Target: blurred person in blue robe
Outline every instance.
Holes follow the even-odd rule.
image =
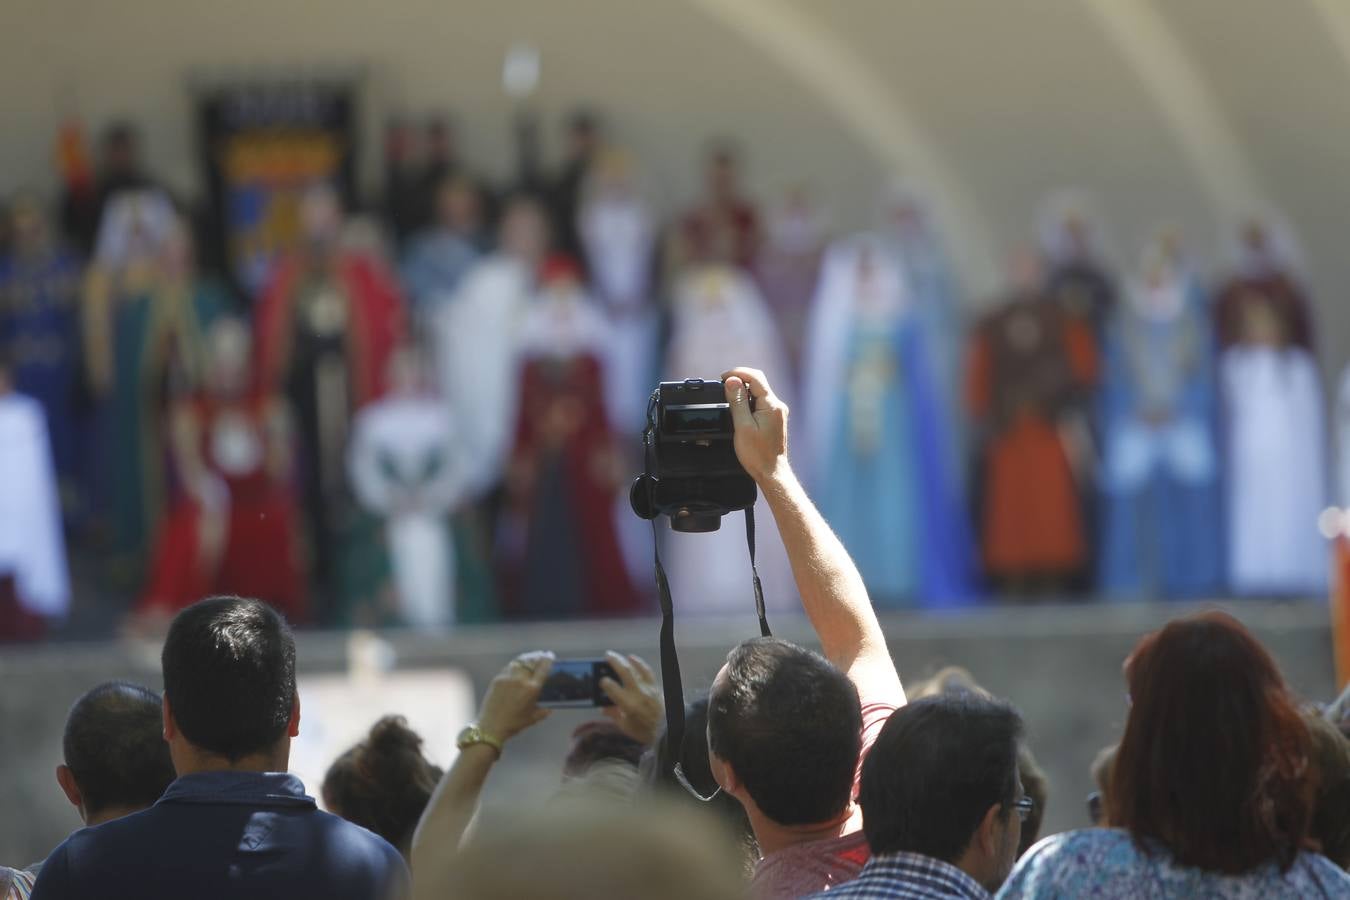
[[[11,357],[16,390],[39,401],[46,416],[64,508],[71,517],[79,513],[86,434],[84,409],[80,403],[79,297],[81,268],[78,257],[54,240],[45,211],[37,197],[25,193],[14,200],[9,214],[13,238],[12,252],[0,259],[0,343]]]
[[[132,191],[117,195],[108,205],[84,291],[84,349],[92,392],[99,404],[100,447],[106,450],[99,474],[110,507],[115,564],[119,572],[135,581],[163,512],[166,493],[166,415],[171,402],[195,389],[203,367],[206,329],[215,317],[230,308],[230,297],[217,282],[197,277],[190,234],[165,194],[155,191]]]
[[[479,259],[483,250],[481,199],[473,182],[464,176],[450,176],[435,188],[435,216],[431,226],[414,235],[402,260],[400,270],[405,289],[412,304],[412,310],[418,333],[425,333],[441,307],[450,301],[466,275]]]
[[[963,417],[954,413],[962,405],[966,335],[966,329],[958,286],[927,201],[916,188],[897,180],[887,187],[881,205],[879,231],[900,262],[924,336],[926,353],[938,393],[938,401],[947,413],[943,419],[950,432],[948,440],[953,455],[952,472],[963,495],[967,479],[967,439]]]
[[[955,463],[949,445],[951,407],[944,406],[928,353],[925,330],[899,262],[879,236],[865,233],[836,242],[827,253],[812,312],[804,378],[805,443],[811,489],[822,512],[853,557],[877,603],[892,606],[916,604],[938,607],[960,604],[971,596],[973,540],[951,467]]]
[[[1215,428],[1215,362],[1206,297],[1166,238],[1154,242],[1144,253],[1139,275],[1129,283],[1125,299],[1108,327],[1104,351],[1105,376],[1098,403],[1103,436],[1098,567],[1098,588],[1108,596],[1185,598],[1215,596],[1223,589],[1222,527],[1219,458]]]

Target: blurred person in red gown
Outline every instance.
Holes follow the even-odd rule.
[[[1300,253],[1289,225],[1277,217],[1264,218],[1254,217],[1240,224],[1233,236],[1230,251],[1233,269],[1226,281],[1220,286],[1214,305],[1215,330],[1221,352],[1243,342],[1247,317],[1251,307],[1268,305],[1274,312],[1291,346],[1311,351],[1315,348],[1313,319],[1309,300],[1300,278]]]
[[[613,333],[595,301],[582,291],[578,266],[566,257],[554,257],[544,265],[541,294],[525,316],[519,351],[521,374],[516,438],[507,473],[507,507],[501,532],[508,615],[523,618],[557,618],[635,613],[638,602],[621,554],[612,511],[616,494],[625,480],[605,404],[605,348]]]
[[[345,217],[337,193],[327,185],[311,189],[302,201],[301,213],[305,244],[300,252],[281,263],[257,304],[256,317],[258,364],[264,389],[285,396],[295,417],[298,449],[298,476],[316,577],[331,597],[339,579],[337,545],[350,528],[353,509],[346,476],[345,455],[352,414],[385,391],[389,358],[406,331],[406,313],[398,288],[386,265],[373,255],[344,246],[341,239]],[[332,610],[314,606],[315,618],[325,619]]]
[[[167,617],[207,595],[231,594],[261,599],[279,609],[292,623],[305,621],[305,583],[297,532],[297,516],[292,478],[291,429],[283,401],[275,394],[254,384],[250,376],[252,342],[248,329],[238,319],[226,318],[214,324],[209,335],[206,388],[174,410],[171,426],[171,450],[181,494],[162,527],[149,583],[137,610],[147,621]]]
[[[705,194],[698,206],[687,212],[679,224],[669,262],[672,271],[679,271],[693,263],[724,263],[747,269],[753,264],[761,243],[761,222],[756,206],[742,191],[739,153],[731,143],[723,141],[715,144],[708,153],[705,169]]]

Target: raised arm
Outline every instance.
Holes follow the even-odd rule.
[[[848,674],[861,692],[871,697],[894,697],[897,704],[904,701],[903,689],[861,576],[846,550],[812,502],[789,465],[787,442],[787,406],[774,395],[761,371],[740,367],[723,374],[735,429],[735,449],[740,462],[755,481],[772,512],[787,553],[802,602],[827,658]],[[755,398],[753,411],[748,396]]]
[[[453,866],[464,835],[477,810],[479,798],[491,770],[499,758],[504,744],[516,734],[543,720],[550,712],[538,706],[538,697],[551,669],[553,657],[552,653],[534,652],[518,656],[493,680],[484,699],[477,725],[481,736],[477,741],[461,747],[458,755],[437,786],[415,829],[411,849],[414,900],[437,900],[454,895]]]

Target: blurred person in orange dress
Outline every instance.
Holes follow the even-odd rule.
[[[222,318],[210,329],[205,389],[176,407],[171,422],[171,450],[181,494],[161,529],[149,583],[139,602],[144,624],[167,618],[206,595],[225,594],[256,597],[277,608],[293,623],[306,621],[305,584],[294,491],[292,428],[282,399],[252,381],[252,339],[246,326],[235,318]]]
[[[1083,466],[1086,427],[1081,424],[1082,405],[1097,376],[1097,350],[1089,324],[1040,291],[1040,269],[1033,256],[1023,255],[1016,262],[1014,293],[978,323],[971,339],[966,397],[974,439],[982,454],[981,505],[983,558],[986,574],[999,586],[1019,592],[1064,588],[1084,574],[1089,548],[1080,495],[1088,481],[1075,471],[1075,460]]]
[[[344,215],[337,192],[325,184],[308,190],[300,206],[305,247],[278,266],[256,307],[257,363],[265,390],[286,395],[295,418],[299,453],[298,470],[316,578],[331,589],[337,581],[336,545],[348,528],[351,509],[344,462],[352,413],[384,393],[390,355],[407,330],[402,296],[384,264],[372,255],[342,246]],[[322,622],[331,610],[316,604],[313,616]]]

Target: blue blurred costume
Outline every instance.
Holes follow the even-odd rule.
[[[75,255],[54,246],[30,255],[18,252],[0,260],[0,344],[11,353],[16,390],[38,400],[46,416],[58,478],[67,499],[73,499],[82,475],[80,449],[83,443],[83,419],[76,403],[79,380],[79,329],[78,302],[81,269]]]
[[[849,551],[878,603],[893,606],[916,602],[938,608],[958,605],[970,598],[973,544],[960,496],[945,408],[928,353],[925,324],[910,302],[897,261],[870,234],[836,244],[828,253],[812,316],[805,383],[811,487],[822,512]]]
[[[1223,589],[1222,518],[1220,508],[1220,477],[1215,429],[1214,353],[1207,312],[1199,288],[1180,271],[1151,272],[1152,285],[1135,285],[1131,303],[1120,308],[1107,329],[1106,378],[1099,401],[1105,453],[1101,473],[1099,586],[1109,596],[1211,597]]]

